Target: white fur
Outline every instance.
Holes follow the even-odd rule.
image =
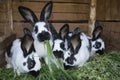
[[[26,73],[33,70],[36,71],[40,70],[41,68],[41,64],[39,60],[39,58],[37,54],[33,52],[30,54],[25,58],[24,58],[22,49],[21,48],[21,43],[20,39],[17,39],[13,41],[13,44],[10,51],[12,52],[12,57],[8,57],[7,55],[7,51],[5,54],[6,59],[7,63],[6,67],[9,68],[13,68],[16,73],[17,71],[18,76],[19,75],[22,73]],[[34,57],[34,59],[36,63],[35,67],[30,70],[28,69],[27,64],[27,63],[26,64],[24,67],[23,64],[25,61],[26,63],[28,58],[29,57]]]
[[[75,66],[81,67],[87,60],[88,60],[90,55],[89,54],[89,49],[88,51],[89,43],[89,42],[86,35],[83,33],[82,32],[80,36],[81,40],[81,46],[78,52],[78,54],[77,52],[75,56],[74,56],[76,60],[76,62],[75,60],[73,64],[70,64],[65,61],[65,59],[70,56],[71,56],[71,54],[70,50],[68,50],[66,51],[64,56],[64,61],[62,61],[66,64],[64,65]]]
[[[57,39],[54,41],[54,46],[53,51],[58,50],[59,51],[63,51],[63,49],[61,49],[60,44],[61,42],[62,44],[63,40]]]

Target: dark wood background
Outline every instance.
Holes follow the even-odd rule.
[[[3,0],[1,1],[0,2],[0,40],[1,42],[4,37],[2,36],[8,36],[13,33],[14,33],[18,36],[17,37],[23,36],[23,31],[22,31],[24,27],[27,27],[32,30],[32,26],[28,23],[26,23],[24,19],[21,16],[18,11],[18,6],[20,6],[20,5],[28,7],[33,10],[38,17],[39,19],[40,12],[44,6],[49,0],[7,0]],[[52,0],[54,3],[53,8],[52,15],[49,21],[52,22],[56,29],[59,30],[62,25],[66,23],[67,23],[70,25],[70,29],[72,30],[76,27],[80,27],[81,31],[85,32],[87,35],[88,31],[88,23],[89,19],[90,7],[91,0]],[[96,15],[96,19],[100,22],[103,27],[103,34],[102,36],[105,41],[106,46],[106,50],[115,50],[120,51],[120,1],[118,0],[97,0]]]

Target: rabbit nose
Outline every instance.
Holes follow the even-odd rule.
[[[42,42],[46,40],[50,40],[50,34],[47,32],[43,31],[42,33],[39,33],[37,37],[40,42]]]
[[[40,71],[39,70],[37,71],[31,71],[28,73],[35,77],[37,77],[38,76]]]
[[[98,55],[103,55],[104,53],[104,49],[101,50],[96,51],[96,53],[100,54]]]
[[[58,58],[63,58],[63,52],[61,51],[55,50],[57,51],[53,51],[53,54]]]

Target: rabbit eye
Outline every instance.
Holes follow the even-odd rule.
[[[34,30],[36,34],[38,31],[38,26],[37,27],[36,25]]]
[[[96,42],[95,44],[95,48],[97,48],[97,49],[101,47],[101,43],[100,42]]]
[[[26,63],[26,62],[24,62],[23,64],[25,67]]]
[[[64,50],[65,50],[65,46],[63,41],[60,45],[60,47]]]

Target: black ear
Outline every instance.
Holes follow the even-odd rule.
[[[40,20],[42,21],[46,21],[44,22],[48,21],[49,17],[50,18],[52,11],[53,6],[53,2],[51,1],[49,1],[44,7],[41,12]]]
[[[24,57],[25,57],[31,53],[31,51],[34,51],[32,50],[36,51],[34,50],[33,46],[34,48],[33,43],[34,40],[31,33],[29,29],[25,28],[23,30],[25,35],[24,36],[21,40],[21,49],[22,47]]]
[[[78,27],[76,27],[72,33],[73,35],[81,33],[80,32],[80,28]]]
[[[31,35],[32,37],[32,35],[31,31],[27,28],[25,28],[23,29],[24,35]]]
[[[58,36],[58,34],[56,30],[52,24],[53,23],[48,23],[51,25],[49,27],[53,37],[53,39],[56,39]]]
[[[33,25],[38,21],[37,17],[36,16],[32,10],[28,8],[23,6],[19,6],[18,9],[21,15],[25,20],[29,22]]]
[[[63,39],[65,39],[66,35],[67,36],[69,32],[69,25],[68,24],[64,24],[63,27],[60,28],[59,33],[60,37]]]
[[[72,50],[75,52],[73,53],[78,53],[78,51],[81,45],[80,33],[72,35],[70,42],[71,44]]]
[[[100,23],[96,21],[95,23],[95,27],[92,34],[92,40],[95,40],[99,38],[101,34],[101,33],[103,30],[102,26],[99,24]]]

